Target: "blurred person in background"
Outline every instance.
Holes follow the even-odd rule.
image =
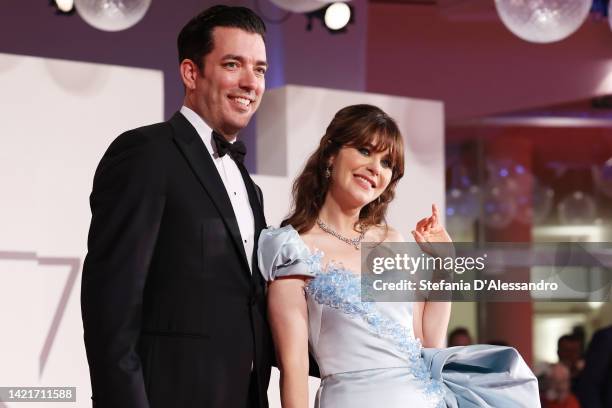
[[[448,337],[448,347],[459,346],[463,346],[472,345],[473,341],[471,336],[467,328],[463,327],[458,327],[451,331]]]
[[[582,341],[580,337],[574,334],[567,334],[562,336],[558,340],[558,345],[557,352],[559,359],[559,363],[563,364],[570,370],[571,387],[572,391],[576,392],[577,381],[584,364],[582,346]]]
[[[549,366],[549,367],[544,377],[542,400],[542,408],[580,408],[581,406],[577,399],[571,391],[570,386],[570,371],[567,366],[561,363],[557,363]]]

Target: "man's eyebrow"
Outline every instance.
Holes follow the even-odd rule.
[[[241,62],[244,63],[245,59],[245,58],[239,55],[229,54],[227,54],[223,56],[222,60],[236,60]],[[255,61],[255,65],[260,66],[268,67],[268,65],[266,61],[262,60]]]

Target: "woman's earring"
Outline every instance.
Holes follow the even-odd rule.
[[[329,166],[328,166],[325,171],[324,176],[325,174],[325,178],[329,179],[331,176],[331,170]]]

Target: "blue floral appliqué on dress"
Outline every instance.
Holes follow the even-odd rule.
[[[425,392],[431,399],[435,406],[446,406],[442,401],[445,392],[441,381],[432,379],[430,373],[421,356],[421,345],[420,340],[413,337],[411,331],[397,322],[381,315],[376,308],[375,302],[361,302],[362,289],[360,276],[344,268],[341,264],[329,263],[325,272],[320,264],[325,253],[316,249],[305,261],[311,271],[315,276],[309,280],[305,287],[306,293],[318,303],[341,311],[349,315],[361,318],[367,325],[369,330],[377,336],[391,340],[396,347],[406,354],[411,362],[410,372],[414,377],[422,382]]]

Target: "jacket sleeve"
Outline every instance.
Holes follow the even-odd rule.
[[[604,408],[602,399],[604,383],[608,371],[612,365],[612,330],[604,331],[595,332],[587,352],[585,360],[585,366],[580,376],[577,389],[577,393],[582,406],[590,408]]]
[[[81,305],[84,330],[84,339],[90,371],[94,407],[100,408],[113,407],[148,408],[141,364],[136,348],[140,333],[143,298],[143,293],[160,225],[165,203],[164,189],[165,179],[158,143],[147,138],[137,131],[131,131],[122,135],[113,142],[103,157],[96,171],[90,201],[92,216],[88,241],[88,252],[84,263],[81,293]]]

